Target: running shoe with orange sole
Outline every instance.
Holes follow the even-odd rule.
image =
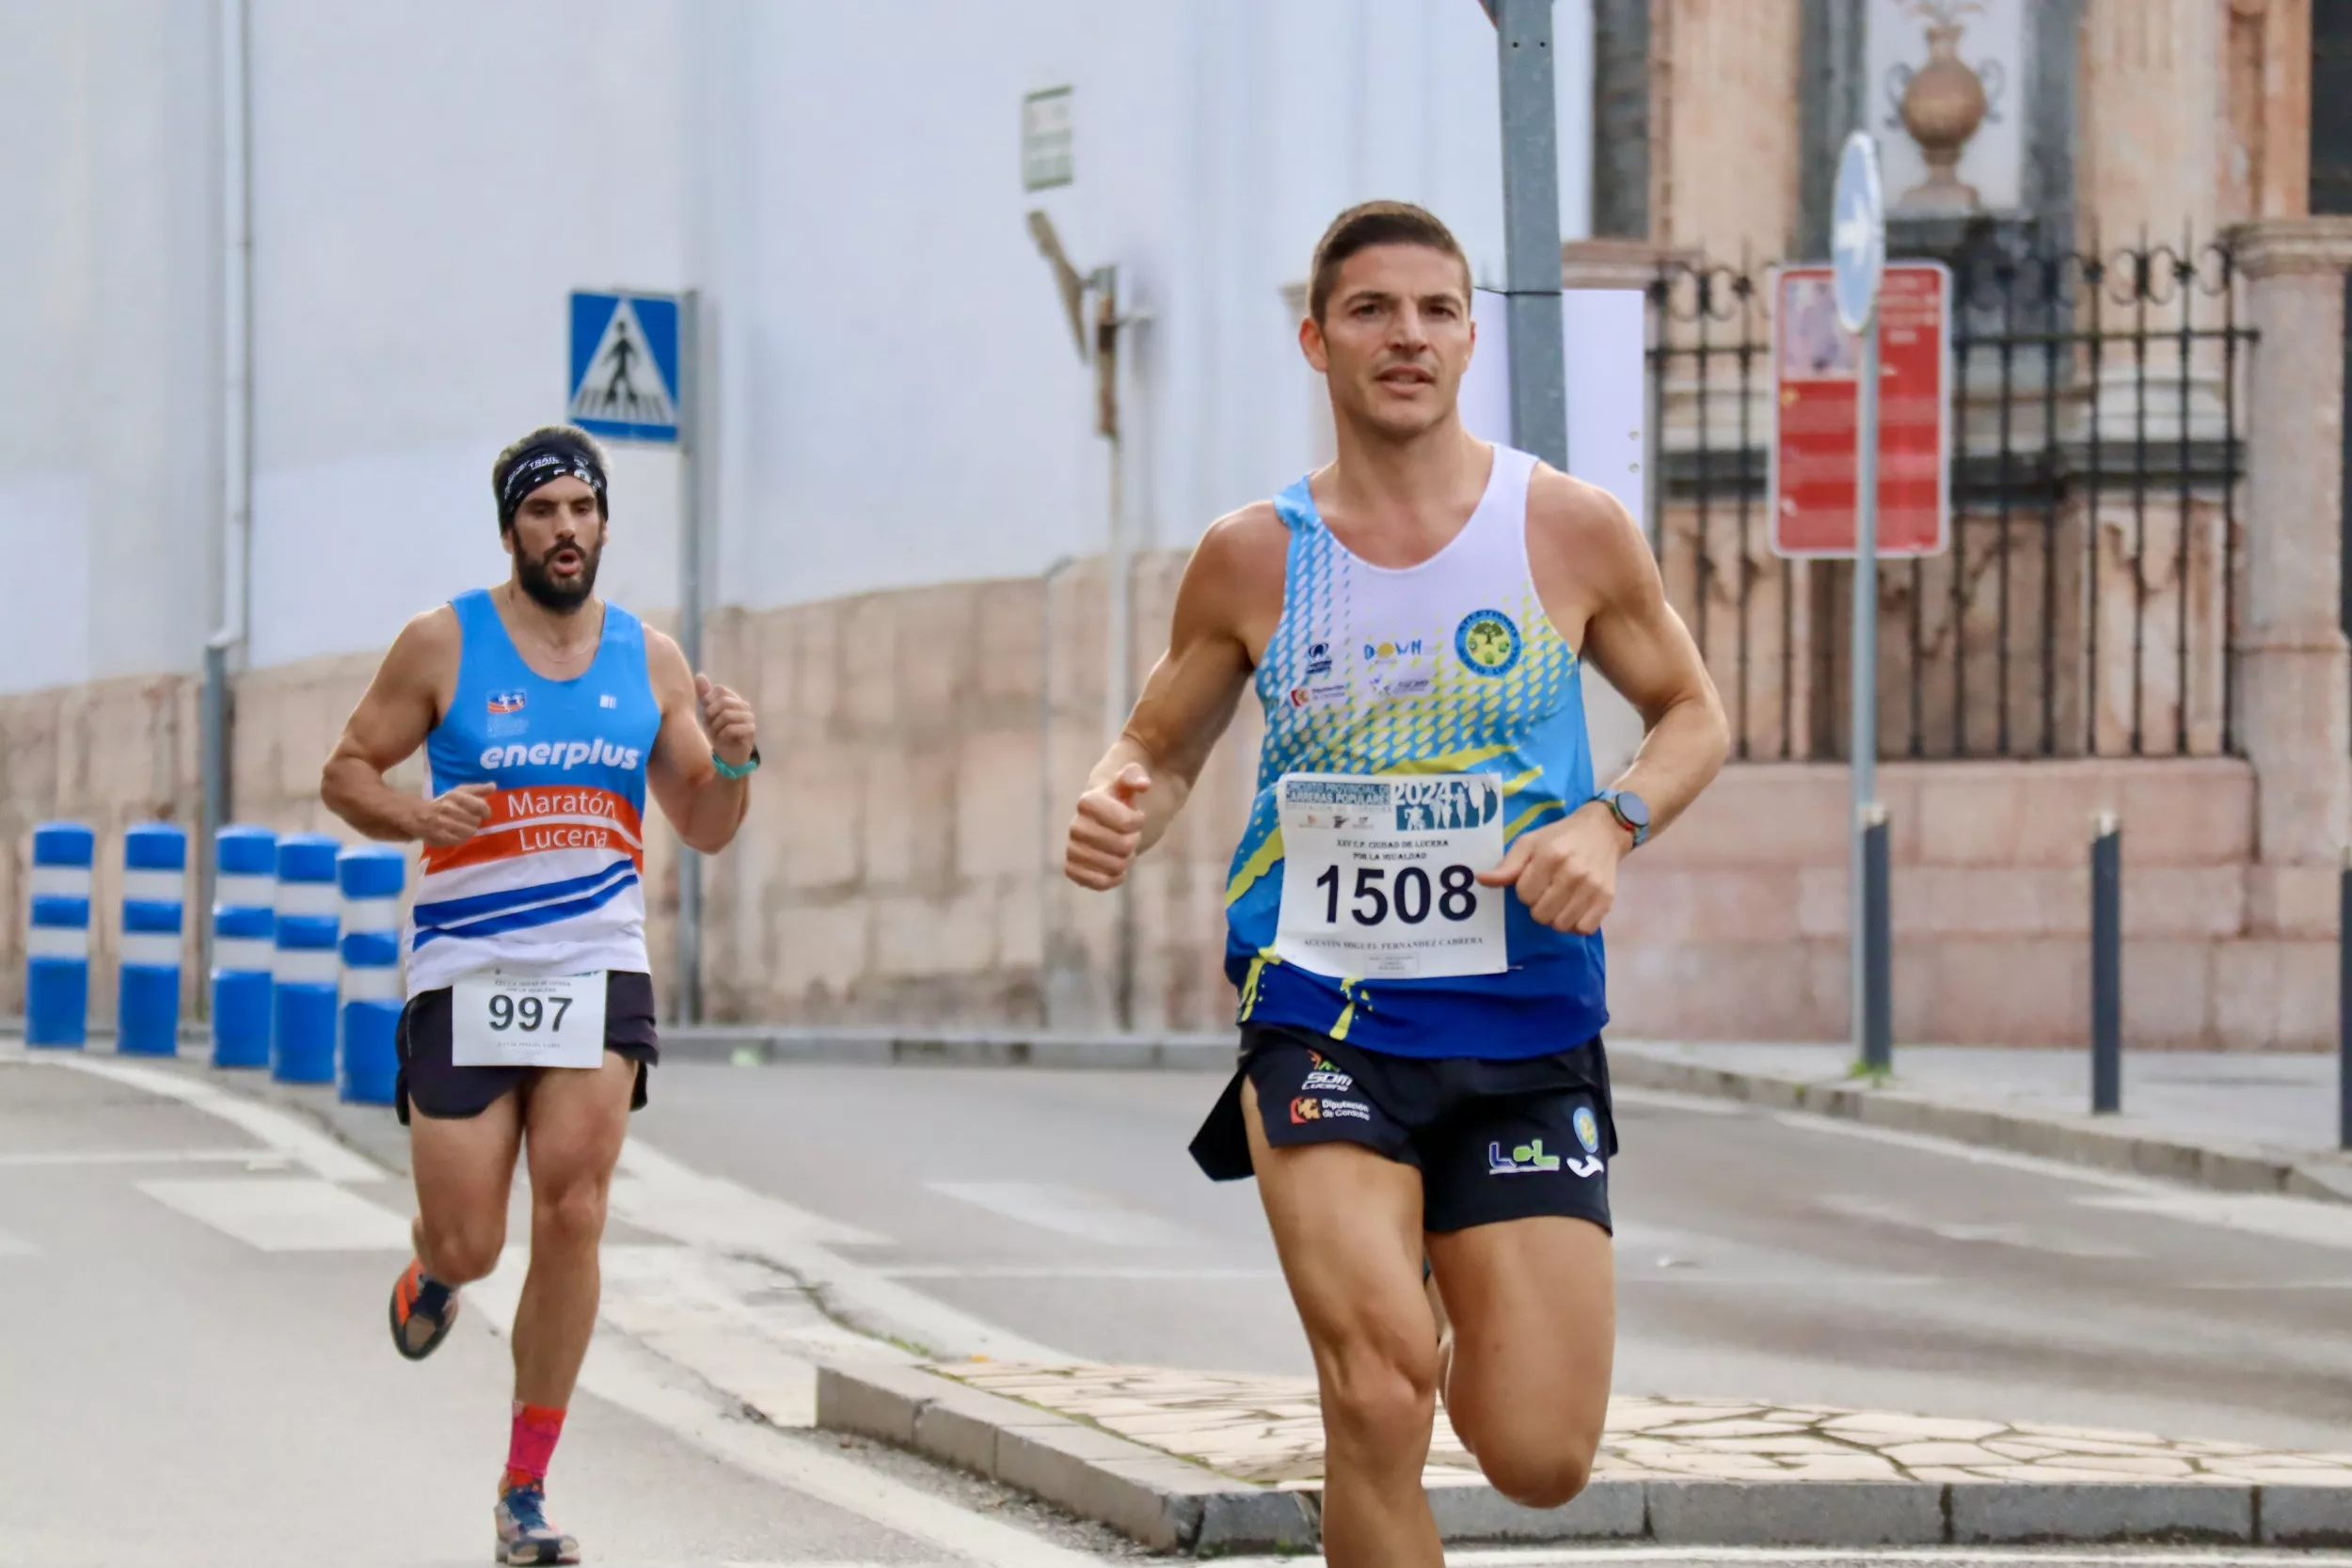
[[[396,1348],[404,1357],[417,1362],[430,1354],[447,1335],[459,1315],[456,1291],[425,1275],[421,1263],[413,1259],[393,1287],[389,1304],[389,1328]]]

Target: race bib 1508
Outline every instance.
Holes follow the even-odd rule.
[[[465,1066],[598,1069],[604,1054],[607,983],[606,973],[554,976],[520,976],[493,971],[461,977],[452,987],[453,1064]]]
[[[1277,783],[1285,866],[1275,949],[1281,961],[1334,977],[1432,978],[1502,973],[1507,966],[1504,911],[1511,889],[1480,886],[1475,876],[1500,863],[1503,851],[1501,788],[1495,777],[1482,774],[1374,778],[1324,774],[1290,774]]]

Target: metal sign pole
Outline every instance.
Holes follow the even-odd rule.
[[[1562,270],[1552,19],[1554,0],[1484,0],[1497,28],[1505,230],[1506,316],[1509,340],[1513,445],[1567,471]]]
[[[1851,135],[1840,156],[1834,203],[1833,283],[1836,310],[1842,329],[1858,337],[1854,564],[1851,592],[1850,771],[1852,794],[1850,822],[1851,1030],[1857,1058],[1865,1068],[1883,1073],[1891,1068],[1891,947],[1885,815],[1874,797],[1877,736],[1877,570],[1881,368],[1879,307],[1884,270],[1883,211],[1876,146],[1866,131]]]
[[[699,293],[690,289],[680,296],[678,313],[677,449],[679,455],[679,642],[691,671],[703,669],[704,546],[700,476],[703,412],[700,378]],[[675,1004],[677,1022],[692,1024],[701,1021],[700,964],[702,927],[703,863],[699,853],[682,843],[678,847]]]
[[[1874,307],[1863,331],[1858,385],[1856,537],[1851,625],[1851,790],[1852,1027],[1857,1058],[1871,1069],[1886,1070],[1886,1043],[1874,1037],[1874,976],[1868,927],[1877,904],[1870,883],[1868,835],[1883,824],[1875,815],[1875,761],[1877,747],[1877,541],[1880,361],[1878,314]]]

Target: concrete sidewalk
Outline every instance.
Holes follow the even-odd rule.
[[[2352,1203],[2352,1160],[2337,1148],[2337,1058],[2329,1053],[2125,1053],[2121,1115],[2090,1115],[2090,1064],[2087,1052],[1956,1047],[1897,1047],[1892,1077],[1881,1085],[1854,1076],[1848,1045],[1705,1044],[1612,1041],[1609,1048],[1613,1079],[1618,1085],[1704,1095],[1824,1115],[2232,1191],[2273,1192]]]
[[[2352,1454],[2309,1454],[2123,1433],[1716,1400],[1615,1399],[1589,1486],[1564,1509],[1523,1509],[1492,1491],[1440,1412],[1423,1481],[1447,1542],[1640,1541],[1688,1546],[1806,1545],[1853,1547],[2044,1542],[2208,1542],[2306,1546],[2352,1544]],[[1317,1388],[1304,1380],[1091,1365],[1031,1366],[972,1362],[908,1367],[840,1366],[819,1374],[818,1425],[909,1447],[1030,1492],[1160,1549],[1199,1553],[1312,1548],[1317,1543],[1323,1454]]]

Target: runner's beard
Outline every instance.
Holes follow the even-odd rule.
[[[516,571],[519,585],[529,596],[549,610],[565,613],[578,610],[593,594],[601,551],[583,541],[573,541],[552,546],[539,558],[517,557]],[[556,578],[549,564],[552,555],[566,547],[578,551],[582,561],[577,576],[568,581]]]

